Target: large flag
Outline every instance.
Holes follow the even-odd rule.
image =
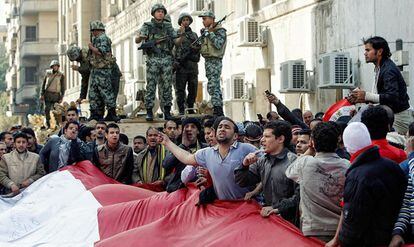
[[[0,246],[97,246],[101,247],[122,246],[285,246],[323,246],[318,240],[304,237],[298,229],[278,216],[273,215],[265,219],[259,215],[260,206],[256,202],[236,201],[217,201],[211,205],[197,207],[199,191],[196,187],[185,188],[169,194],[165,192],[160,193],[121,184],[107,177],[89,162],[85,161],[48,175],[40,179],[14,198],[0,198]]]

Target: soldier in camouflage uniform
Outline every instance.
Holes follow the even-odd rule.
[[[172,51],[174,44],[178,45],[182,42],[182,38],[177,38],[177,33],[173,28],[170,22],[164,20],[167,10],[162,4],[154,4],[151,10],[151,14],[153,17],[150,22],[145,22],[140,29],[139,34],[135,41],[136,43],[158,40],[162,38],[169,37],[163,41],[156,44],[156,46],[160,51],[159,53],[152,51],[146,51],[147,59],[146,63],[147,69],[147,80],[145,100],[145,106],[147,110],[146,121],[153,121],[153,109],[157,82],[161,105],[163,109],[165,119],[171,119],[172,91],[172,78],[173,62]],[[183,33],[185,29],[182,25],[179,32]]]
[[[50,66],[51,69],[46,71],[46,75],[43,81],[41,88],[40,101],[44,101],[45,109],[46,124],[49,129],[50,127],[50,112],[53,108],[55,103],[61,103],[64,95],[66,83],[65,85],[65,78],[62,72],[59,71],[60,65],[57,60],[52,60]]]
[[[112,68],[115,63],[115,59],[112,54],[110,38],[105,35],[105,27],[103,23],[99,21],[92,21],[90,24],[90,29],[93,35],[92,43],[89,43],[91,69],[90,79],[89,98],[91,115],[91,119],[98,120],[102,118],[106,105],[107,115],[104,119],[104,121],[120,121],[116,114],[116,97],[114,88],[113,88],[111,80]]]
[[[89,62],[89,50],[86,48],[82,48],[82,49],[75,45],[71,45],[67,51],[67,55],[70,61],[75,62],[79,62],[79,66],[77,65],[72,65],[71,68],[76,71],[80,73],[82,78],[80,96],[76,103],[81,103],[82,99],[86,99],[89,82],[90,73],[91,69],[91,66]],[[112,86],[116,95],[118,95],[120,78],[122,74],[117,64],[118,63],[114,63],[112,67],[111,74],[111,80]]]
[[[205,59],[205,64],[206,76],[208,80],[207,90],[211,97],[211,101],[213,106],[214,115],[219,116],[223,116],[223,104],[222,93],[220,83],[220,79],[222,68],[222,59],[225,51],[226,45],[226,30],[220,25],[214,26],[215,14],[211,11],[206,11],[199,15],[199,17],[202,17],[203,21],[204,28],[201,30],[201,34],[204,36],[202,40],[201,49],[201,54]]]
[[[198,79],[198,63],[200,59],[200,47],[191,45],[198,37],[196,33],[191,30],[190,26],[193,20],[190,14],[186,13],[183,13],[179,15],[178,23],[181,27],[182,24],[185,28],[185,33],[182,44],[176,47],[175,52],[175,61],[174,65],[176,73],[176,97],[180,115],[184,115],[184,111],[185,109],[184,104],[186,100],[188,108],[193,108],[195,100],[197,95]],[[188,87],[188,91],[187,100],[186,99],[186,86]]]

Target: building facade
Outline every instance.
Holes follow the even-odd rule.
[[[19,116],[22,123],[26,123],[26,117],[28,113],[32,113],[39,110],[39,89],[46,71],[49,67],[50,61],[57,58],[56,46],[58,42],[57,38],[58,24],[57,14],[58,6],[57,0],[5,0],[8,5],[7,20],[6,18],[8,33],[6,39],[6,48],[9,59],[9,67],[6,75],[7,89],[10,99],[10,112],[12,115]]]

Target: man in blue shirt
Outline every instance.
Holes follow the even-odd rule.
[[[236,184],[234,177],[234,169],[242,164],[244,157],[248,154],[257,150],[253,145],[237,142],[238,134],[238,129],[234,121],[226,117],[221,117],[216,120],[214,127],[218,144],[216,147],[210,147],[199,150],[194,154],[192,154],[174,144],[165,134],[160,133],[163,145],[179,160],[183,163],[188,165],[197,166],[199,165],[207,168],[212,178],[214,189],[219,200],[227,200],[242,199],[248,190],[247,188],[243,188]]]

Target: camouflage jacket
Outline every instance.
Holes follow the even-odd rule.
[[[202,40],[201,51],[200,51],[202,56],[206,58],[212,57],[221,58],[224,56],[227,40],[226,33],[226,29],[222,28],[220,25],[216,27],[214,31],[210,32],[208,36],[203,38]],[[202,30],[202,34],[203,32],[205,30]]]
[[[116,62],[115,58],[112,54],[111,45],[112,43],[109,37],[104,33],[103,33],[98,36],[93,38],[93,46],[98,49],[101,54],[102,55],[99,55],[92,53],[90,57],[90,63],[93,69],[94,68],[111,68],[111,67],[115,61]]]
[[[163,53],[172,54],[172,50],[174,46],[174,44],[173,40],[177,37],[177,33],[172,26],[172,25],[169,21],[156,22],[154,18],[152,18],[150,22],[145,22],[142,26],[139,32],[141,36],[143,36],[147,37],[145,41],[145,42],[153,40],[157,40],[161,38],[163,38],[167,36],[170,36],[170,38],[156,45],[161,51]],[[145,54],[150,57],[154,55],[155,54]]]
[[[185,34],[181,45],[175,46],[174,56],[176,64],[178,67],[176,71],[179,73],[194,73],[198,74],[198,63],[200,59],[200,52],[199,47],[195,46],[196,47],[190,47],[191,45],[198,37],[196,33],[192,31],[190,27],[185,30]]]

